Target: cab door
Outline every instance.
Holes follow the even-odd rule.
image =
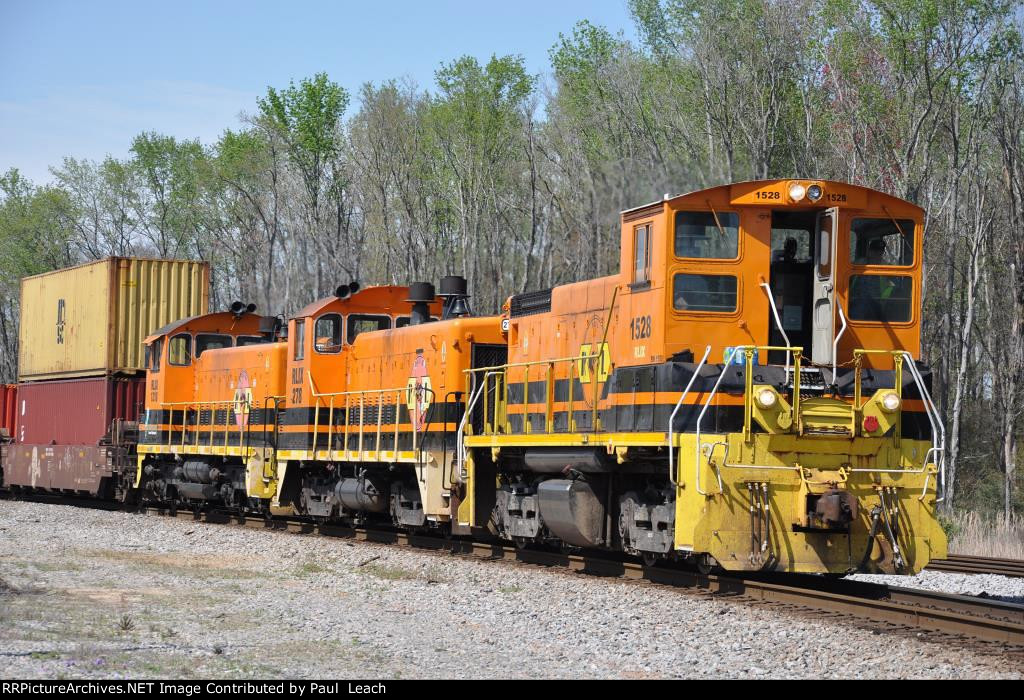
[[[831,364],[833,360],[833,346],[835,330],[835,285],[834,281],[837,250],[838,216],[838,208],[830,208],[817,214],[815,243],[816,259],[813,289],[813,310],[812,361],[817,364]]]

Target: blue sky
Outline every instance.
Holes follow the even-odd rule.
[[[549,48],[581,18],[634,36],[626,0],[517,0],[513,2],[471,2],[467,0],[272,2],[261,0],[147,2],[12,0],[0,0],[0,173],[13,166],[38,183],[51,180],[47,169],[67,156],[95,159],[126,156],[131,137],[146,129],[210,143],[226,128],[238,126],[238,113],[251,110],[268,85],[278,87],[323,70],[355,96],[361,83],[408,77],[423,87],[432,87],[434,71],[442,64],[467,53],[484,60],[495,54],[523,54],[530,72],[547,74]]]

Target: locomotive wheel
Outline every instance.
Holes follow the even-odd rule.
[[[642,552],[641,556],[644,566],[651,568],[656,567],[661,560],[661,558],[658,554],[650,552]]]

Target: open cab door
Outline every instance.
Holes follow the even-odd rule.
[[[831,208],[818,213],[816,223],[816,259],[813,289],[813,329],[811,355],[813,363],[821,365],[831,365],[833,361],[833,344],[835,332],[835,287],[834,280],[837,250],[838,208]]]

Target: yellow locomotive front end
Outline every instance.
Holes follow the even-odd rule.
[[[471,526],[489,523],[505,537],[521,543],[616,549],[654,561],[688,559],[702,568],[841,574],[858,571],[912,574],[946,553],[946,542],[935,511],[942,492],[943,429],[929,395],[930,370],[919,362],[923,210],[909,202],[860,186],[816,180],[774,180],[719,186],[623,212],[621,266],[617,275],[512,297],[507,310],[509,364],[472,373],[468,392],[481,394],[487,421],[466,440],[465,481],[498,483],[495,505],[465,507],[459,518]]]
[[[758,352],[769,348],[739,347],[730,352],[742,361],[742,426],[731,432],[702,432],[699,415],[695,430],[675,436],[681,470],[677,475],[676,524],[675,541],[682,550],[704,553],[708,560],[731,570],[773,570],[838,574],[860,571],[896,574],[916,574],[932,559],[946,556],[946,540],[937,518],[937,494],[940,488],[941,430],[920,369],[904,351],[872,353],[858,350],[854,352],[853,385],[832,386],[833,393],[827,396],[818,385],[805,392],[798,379],[816,377],[817,373],[803,374],[800,349],[792,349],[793,368],[782,376],[790,382],[766,383],[770,370],[753,364]],[[864,372],[866,357],[882,353],[893,359],[894,369],[888,372]],[[706,396],[705,405],[714,406],[717,383]]]

